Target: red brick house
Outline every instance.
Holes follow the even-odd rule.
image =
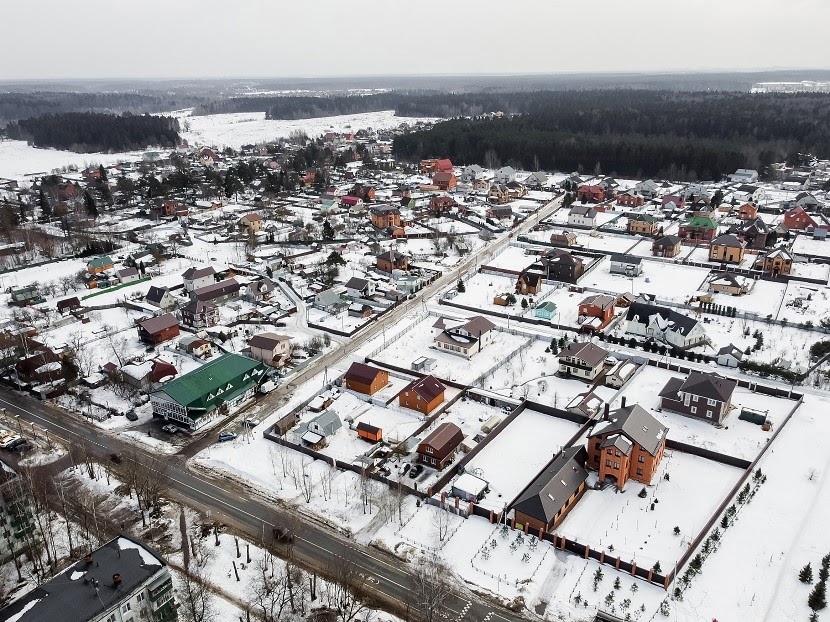
[[[453,423],[445,422],[440,425],[419,444],[417,449],[418,461],[423,464],[441,471],[452,459],[458,447],[464,439],[464,435],[461,429]]]
[[[402,227],[400,210],[396,206],[390,205],[378,205],[371,208],[369,212],[372,225],[379,229],[396,228]]]
[[[452,163],[450,159],[445,158],[437,160],[434,167],[433,172],[447,172],[452,173],[454,168]]]
[[[577,200],[581,202],[600,202],[604,200],[606,195],[605,191],[600,185],[589,185],[585,184],[579,186],[577,190]]]
[[[361,394],[372,395],[386,386],[389,382],[388,372],[362,363],[354,362],[345,375],[344,380],[345,387]]]
[[[524,295],[533,295],[538,294],[541,290],[543,275],[537,271],[529,270],[530,269],[524,271],[518,276],[515,288],[516,293]]]
[[[596,295],[588,296],[580,302],[578,313],[581,321],[581,329],[587,331],[598,332],[604,329],[614,317],[614,313],[616,298],[608,295]]]
[[[160,316],[152,317],[139,322],[138,327],[138,331],[140,340],[146,343],[155,345],[173,338],[179,335],[179,320],[171,313],[167,313]]]
[[[376,256],[376,268],[380,271],[390,273],[394,270],[401,270],[405,271],[409,270],[409,258],[405,255],[393,250],[389,250]]]
[[[458,180],[452,172],[436,172],[432,177],[432,183],[441,190],[446,191],[453,189],[458,185]]]
[[[403,389],[399,395],[399,406],[412,409],[427,415],[444,402],[446,388],[438,379],[431,375],[428,375],[412,382]]]
[[[643,408],[636,404],[628,407],[624,406],[610,412],[593,429],[588,438],[588,468],[599,472],[599,481],[613,481],[619,490],[623,490],[629,478],[649,486],[664,454],[668,429]]]
[[[433,196],[430,200],[428,208],[429,213],[439,215],[447,213],[458,207],[458,203],[450,197],[444,196]]]
[[[622,206],[631,207],[636,207],[641,206],[645,203],[645,198],[634,190],[629,190],[616,195],[617,203]]]
[[[817,227],[817,222],[800,206],[796,206],[784,213],[784,224],[788,229],[797,230],[804,230]]]
[[[743,220],[752,220],[757,217],[758,209],[754,204],[750,203],[745,203],[739,207],[737,213],[737,217]]]

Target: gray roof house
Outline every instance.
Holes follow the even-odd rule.
[[[337,432],[342,427],[342,423],[337,414],[332,411],[325,411],[313,419],[308,424],[308,431],[313,432],[324,437],[330,436]]]
[[[620,435],[639,445],[652,455],[656,455],[661,443],[666,437],[668,428],[660,423],[654,416],[637,404],[633,404],[610,411],[606,420],[595,425],[589,437],[608,434],[602,449],[612,445]],[[624,453],[628,451],[619,447]]]
[[[714,424],[720,424],[728,414],[731,407],[731,401],[737,382],[714,373],[706,373],[695,371],[691,371],[685,380],[674,377],[669,380],[659,394],[662,408],[671,411],[708,421]]]

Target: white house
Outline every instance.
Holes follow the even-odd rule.
[[[559,366],[559,374],[566,376],[571,376],[590,381],[594,380],[602,371],[607,353],[604,349],[589,342],[571,342],[558,354]]]
[[[568,224],[570,225],[594,227],[596,224],[597,210],[589,205],[572,205],[568,218]]]
[[[493,340],[495,324],[481,316],[475,316],[460,324],[454,325],[448,325],[447,320],[440,318],[433,326],[433,339],[435,348],[454,354],[470,358]]]
[[[120,283],[124,284],[133,282],[138,281],[140,277],[138,269],[134,267],[129,267],[117,271],[117,276],[120,282]]]
[[[212,284],[216,282],[215,276],[216,272],[212,265],[204,268],[191,267],[182,274],[184,289],[187,293]]]
[[[346,295],[351,298],[369,298],[375,294],[375,283],[369,280],[356,277],[352,277],[345,285],[346,289]]]
[[[465,167],[460,175],[460,179],[465,182],[469,182],[470,183],[478,179],[483,178],[484,170],[481,166],[476,164],[472,164]]]
[[[718,351],[716,359],[717,364],[725,367],[736,368],[739,366],[744,353],[731,343],[727,346],[725,346]]]
[[[627,322],[627,333],[636,336],[662,341],[671,346],[678,349],[687,349],[705,342],[707,338],[702,325],[696,320],[670,309],[640,302],[635,302],[630,305],[626,318]]]
[[[619,254],[615,254],[610,256],[610,274],[620,274],[631,277],[641,275],[643,271],[643,261],[641,257],[631,255]]]
[[[248,343],[251,353],[251,358],[273,367],[282,366],[290,355],[291,348],[289,336],[277,334],[272,332],[266,332],[252,336]]]
[[[513,167],[509,166],[504,166],[495,171],[494,176],[493,182],[496,184],[507,184],[515,181],[517,172]]]
[[[759,176],[757,170],[747,169],[738,169],[732,174],[728,175],[728,179],[730,182],[745,183],[754,183],[758,181]]]

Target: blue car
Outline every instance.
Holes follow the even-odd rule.
[[[219,434],[219,441],[222,442],[234,440],[237,436],[237,434],[233,432],[229,431],[224,431]]]

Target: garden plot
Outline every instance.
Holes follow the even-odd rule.
[[[421,549],[434,550],[442,549],[455,535],[460,526],[464,523],[465,519],[460,516],[433,505],[425,504],[420,507],[404,525],[395,531],[395,536],[410,545]]]
[[[524,248],[512,245],[508,245],[498,254],[484,262],[486,265],[497,268],[511,270],[518,272],[524,269],[533,263],[537,259],[537,255],[526,253]]]
[[[448,353],[434,348],[433,325],[439,318],[435,316],[427,316],[414,327],[374,356],[379,362],[397,366],[407,367],[419,357],[425,356],[436,360],[436,367],[430,372],[438,378],[463,383],[470,383],[484,373],[500,363],[504,358],[527,342],[528,338],[495,330],[493,340],[470,359]],[[401,352],[412,358],[402,360]]]
[[[749,294],[738,296],[722,293],[715,293],[711,294],[714,303],[726,307],[733,307],[743,312],[755,313],[761,317],[771,316],[775,317],[780,307],[788,285],[784,283],[762,280],[753,281],[753,288]]]
[[[793,264],[792,273],[793,275],[805,278],[821,279],[825,281],[830,277],[830,265],[823,263],[810,263],[798,262]]]
[[[570,513],[555,531],[559,535],[634,562],[641,567],[651,568],[658,560],[664,570],[670,568],[679,558],[741,475],[740,469],[674,450],[667,450],[645,498],[637,496],[644,486],[633,480],[629,481],[624,492],[618,494],[615,489],[596,490],[589,488]],[[679,526],[679,535],[675,535],[674,529]],[[671,479],[663,478],[667,473]]]
[[[550,460],[556,452],[568,442],[580,428],[575,423],[531,410],[524,410],[465,466],[465,472],[471,473],[488,482],[490,491],[478,504],[484,507],[500,512],[506,503],[511,502]]]
[[[336,314],[331,314],[319,309],[309,306],[307,309],[307,318],[308,322],[326,328],[349,333],[358,329],[370,323],[374,316],[367,318],[350,316],[346,310],[340,312]]]
[[[478,233],[479,229],[467,223],[448,218],[434,218],[423,223],[431,227],[440,232],[460,234]]]
[[[606,251],[616,253],[625,254],[629,253],[630,249],[638,243],[638,238],[630,236],[622,236],[605,233],[594,235],[590,235],[583,232],[577,232],[577,240],[576,244],[586,250],[597,251]]]
[[[815,257],[830,258],[830,244],[825,240],[818,240],[806,235],[799,234],[796,238],[792,246],[792,253],[795,255],[805,255]]]
[[[629,292],[635,295],[644,294],[651,294],[659,299],[677,302],[685,302],[696,292],[701,289],[710,269],[689,266],[654,262],[644,262],[643,275],[633,278],[610,273],[610,263],[605,259],[602,264],[580,280],[580,285],[618,294]]]
[[[794,324],[803,324],[810,321],[814,326],[819,326],[821,320],[830,318],[830,297],[826,286],[791,281],[787,285],[780,308],[772,315],[776,319],[785,319]]]
[[[705,421],[664,410],[660,411],[660,400],[657,396],[671,377],[683,377],[664,369],[647,366],[636,376],[636,381],[626,386],[622,394],[629,404],[638,404],[649,412],[669,429],[668,434],[669,439],[751,461],[755,458],[768,441],[773,432],[764,432],[760,426],[738,418],[742,407],[765,412],[774,430],[783,423],[784,418],[795,405],[795,401],[755,393],[740,387],[735,389],[732,401],[734,408],[725,420],[723,428],[718,428]]]

